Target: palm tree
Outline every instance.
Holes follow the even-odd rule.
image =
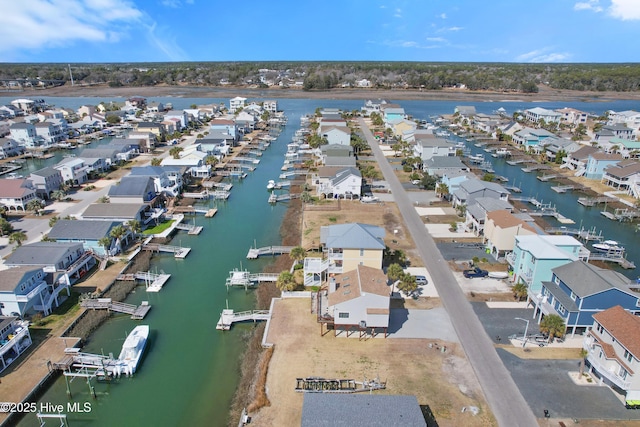
[[[61,189],[54,191],[51,194],[51,196],[54,200],[59,201],[63,200],[67,195],[65,191]]]
[[[292,247],[290,254],[289,253],[290,258],[294,260],[296,264],[303,260],[306,256],[306,249],[305,249],[301,246],[297,246],[293,248]]]
[[[138,235],[142,230],[140,221],[134,219],[129,221],[128,220],[127,225],[128,227],[134,235]]]
[[[8,235],[9,234],[13,232],[13,227],[9,221],[4,218],[0,218],[0,236]]]
[[[579,353],[580,357],[580,362],[579,375],[582,376],[584,372],[585,364],[585,360],[588,355],[588,352],[585,348],[581,349]]]
[[[210,155],[205,158],[205,164],[214,167],[219,163],[219,160],[216,156]]]
[[[57,222],[60,218],[61,217],[58,216],[50,218],[49,223],[48,221],[49,227],[53,227]]]
[[[295,289],[297,285],[295,281],[294,275],[288,271],[282,271],[279,276],[276,283],[277,288],[282,291],[291,291]]]
[[[397,286],[399,290],[405,292],[408,296],[415,291],[418,287],[415,276],[407,273],[403,273],[399,280],[400,281]]]
[[[403,268],[397,263],[392,263],[387,269],[387,275],[390,281],[394,282],[400,279],[404,273]]]
[[[26,206],[26,210],[34,211],[34,215],[39,215],[40,211],[44,206],[44,203],[39,199],[34,199],[30,201],[29,201]]]
[[[515,285],[514,284],[513,289],[514,297],[519,301],[521,301],[527,298],[528,292],[528,288],[526,284],[522,283],[519,283]]]
[[[126,235],[127,233],[127,229],[122,225],[118,225],[111,229],[110,233],[109,231],[109,236],[113,238],[117,241],[120,250],[122,250],[122,240],[121,242],[122,237]]]
[[[161,159],[156,157],[153,157],[151,161],[151,166],[160,166],[161,164]]]
[[[564,321],[559,315],[554,314],[550,314],[545,316],[540,323],[540,331],[546,334],[548,334],[550,343],[555,337],[561,337],[565,335],[566,327]]]
[[[169,150],[169,154],[175,159],[179,159],[180,157],[180,152],[184,151],[183,150],[183,148],[178,146],[174,146]]]
[[[112,240],[110,237],[104,236],[106,237],[103,237],[98,240],[98,244],[105,249],[105,254],[109,255],[108,254],[108,250]]]
[[[9,244],[16,243],[17,246],[21,246],[22,242],[24,242],[27,238],[27,234],[22,231],[13,231],[9,236]]]
[[[439,197],[444,198],[446,198],[449,194],[449,188],[446,184],[442,183],[441,183],[437,185],[436,189],[436,193]]]

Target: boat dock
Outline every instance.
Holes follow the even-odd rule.
[[[170,274],[157,274],[149,272],[137,272],[133,274],[122,274],[117,277],[117,280],[126,281],[144,281],[146,286],[146,292],[159,292],[171,276]]]
[[[279,175],[279,179],[286,180],[284,179],[295,177],[299,175],[307,175],[307,170],[293,170],[295,171],[286,172]]]
[[[558,175],[556,174],[551,174],[547,175],[545,174],[541,176],[537,176],[537,179],[543,182],[545,182],[549,181],[558,177]]]
[[[191,248],[175,246],[155,244],[148,243],[143,245],[142,248],[144,250],[156,252],[168,252],[173,253],[175,258],[184,259],[188,255],[191,250]]]
[[[132,319],[136,320],[140,320],[144,318],[151,308],[147,301],[143,301],[140,306],[119,302],[112,301],[111,298],[99,298],[95,299],[85,299],[81,301],[80,306],[86,309],[98,310],[103,309],[120,313],[130,314]]]
[[[566,185],[564,186],[553,186],[550,188],[554,191],[558,193],[564,193],[568,191],[571,191],[577,188],[576,187],[575,185]]]
[[[509,160],[505,162],[508,164],[514,166],[521,164],[534,162],[533,160],[527,159],[518,159],[516,160]]]
[[[277,195],[273,193],[269,196],[268,201],[268,203],[276,203],[281,201],[285,201],[299,197],[299,194],[293,194],[289,193],[285,194]]]
[[[636,218],[640,217],[640,211],[627,209],[617,209],[612,213],[606,211],[602,211],[601,214],[609,219],[619,221],[630,221]]]
[[[508,190],[515,193],[521,193],[522,191],[519,187],[515,186],[511,186],[505,185],[503,187]]]
[[[219,320],[216,325],[216,330],[229,330],[232,324],[237,322],[250,321],[256,322],[257,321],[268,320],[270,317],[270,310],[252,310],[235,313],[233,309],[224,309]]]
[[[208,199],[212,198],[218,200],[225,200],[229,198],[231,192],[224,190],[216,190],[212,191],[206,190],[196,193],[183,193],[183,197],[187,198],[198,199]]]
[[[631,261],[627,260],[624,256],[624,250],[613,250],[613,251],[597,253],[592,252],[588,259],[591,261],[598,261],[613,262],[619,264],[622,268],[629,269],[635,269],[635,264]]]
[[[524,172],[532,172],[542,170],[546,170],[550,169],[550,167],[545,165],[536,165],[538,164],[531,166],[522,168],[521,170]]]
[[[548,234],[557,234],[570,235],[578,238],[584,241],[595,241],[600,242],[604,240],[604,237],[602,236],[602,232],[596,233],[595,227],[586,231],[584,228],[577,229],[579,228],[557,227],[545,228],[545,231]]]
[[[192,206],[176,206],[171,208],[172,213],[191,214],[204,214],[206,218],[214,216],[217,211],[215,208],[211,209],[206,209],[196,208]]]
[[[615,199],[611,197],[607,196],[604,196],[600,197],[581,197],[578,199],[578,203],[584,206],[588,207],[592,207],[598,204],[605,203],[607,203],[615,201]]]
[[[235,270],[230,271],[229,276],[226,280],[225,285],[227,288],[235,286],[243,286],[246,290],[248,287],[252,287],[263,282],[276,282],[279,276],[279,273],[261,273],[253,274],[245,270]]]
[[[194,224],[181,224],[176,224],[175,228],[180,230],[187,231],[189,235],[198,235],[203,230],[203,226],[197,226]]]
[[[256,259],[261,256],[266,255],[279,255],[287,253],[290,253],[293,248],[292,246],[266,246],[268,247],[254,248],[250,248],[247,255],[247,259]]]

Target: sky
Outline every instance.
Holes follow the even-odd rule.
[[[433,62],[600,63],[640,62],[640,0],[540,0],[533,2],[517,0],[244,0],[240,2],[215,0],[0,0],[0,63],[43,62],[79,63],[114,62],[239,61],[408,61]]]

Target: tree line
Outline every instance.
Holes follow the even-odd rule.
[[[297,82],[302,82],[304,90],[328,90],[333,88],[355,86],[365,78],[373,88],[386,89],[414,89],[437,90],[452,87],[465,87],[470,90],[482,90],[535,93],[541,83],[556,89],[627,92],[640,90],[640,64],[534,64],[512,63],[450,63],[400,62],[173,62],[167,63],[61,64],[57,63],[41,64],[13,63],[0,64],[0,80],[19,79],[70,80],[69,66],[72,70],[74,83],[120,86],[188,85],[193,86],[266,86],[272,84],[287,86]]]

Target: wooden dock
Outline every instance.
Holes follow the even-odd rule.
[[[229,330],[232,324],[238,322],[251,321],[255,322],[257,321],[268,320],[270,317],[270,310],[252,310],[235,313],[233,309],[224,309],[219,320],[216,325],[216,329],[221,330]]]
[[[189,235],[198,235],[203,230],[203,226],[197,226],[194,224],[177,224],[175,228],[180,230],[187,231]]]
[[[117,277],[117,280],[126,281],[144,281],[146,286],[146,292],[159,292],[172,275],[168,274],[157,274],[149,272],[137,272],[133,274],[122,274]]]
[[[209,218],[214,217],[218,210],[217,208],[212,208],[214,209],[209,209],[205,215],[205,217]]]
[[[602,196],[604,197],[581,197],[578,199],[578,203],[584,206],[588,207],[592,207],[598,204],[605,203],[607,203],[615,201],[615,199],[611,197],[607,196]]]
[[[541,176],[537,176],[537,179],[543,182],[545,182],[549,181],[558,177],[558,175],[556,174],[551,174],[547,175],[545,174]]]
[[[166,252],[173,253],[175,258],[184,259],[190,252],[192,248],[184,247],[155,244],[148,243],[143,245],[142,248],[144,250],[156,252]]]
[[[559,193],[565,193],[565,192],[574,190],[577,187],[574,185],[567,185],[563,186],[552,186],[551,189],[556,192]]]
[[[115,302],[108,298],[99,298],[95,299],[88,299],[82,300],[80,304],[82,308],[95,310],[98,309],[105,309],[111,311],[128,314],[130,314],[132,319],[136,320],[140,320],[144,318],[151,308],[147,301],[143,301],[140,306],[119,302]]]
[[[250,248],[247,255],[247,259],[256,259],[261,256],[266,255],[279,255],[287,253],[290,253],[294,246],[266,246],[268,247],[254,248]]]

